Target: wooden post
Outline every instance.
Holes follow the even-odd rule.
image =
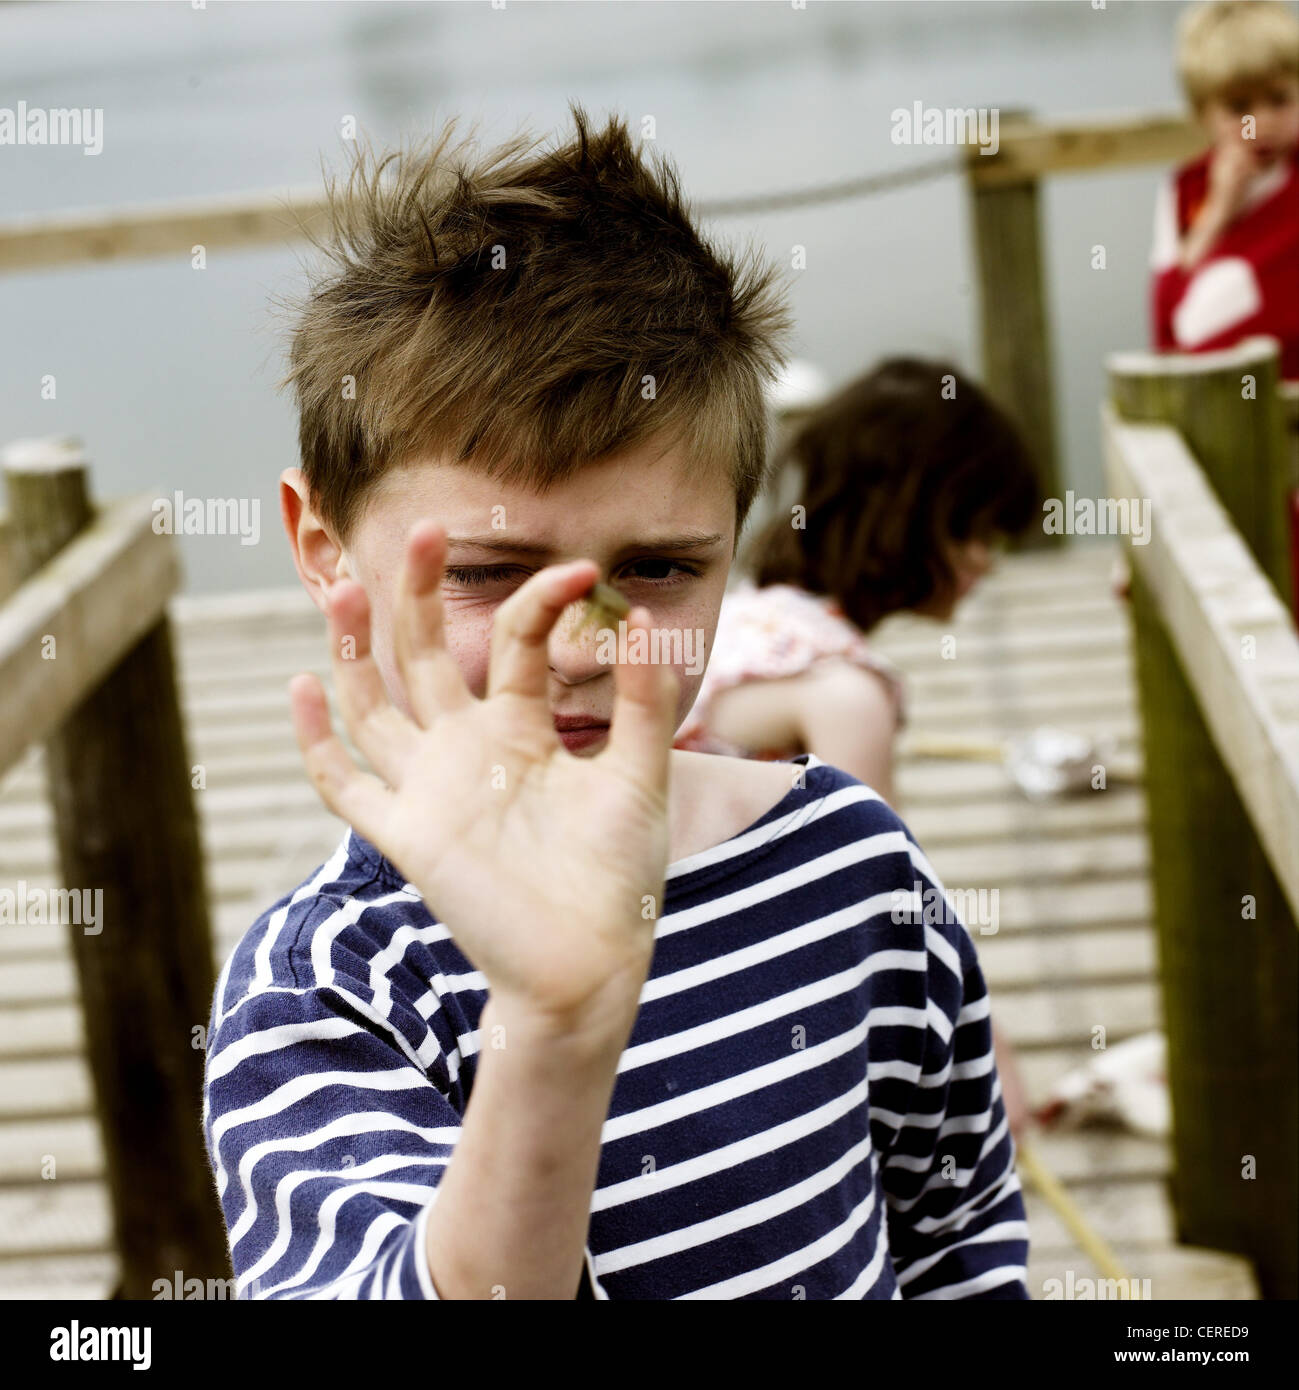
[[[991,165],[996,161],[971,147],[968,158],[968,180],[978,273],[983,380],[989,392],[1017,423],[1037,466],[1043,498],[1061,496],[1049,335],[1040,238],[1039,182],[1034,174],[1018,179],[984,179],[981,162]],[[1026,548],[1042,548],[1061,541],[1062,537],[1048,534],[1039,525],[1026,532],[1019,543]],[[1022,113],[1002,112],[1004,121],[1022,120]]]
[[[1292,577],[1292,613],[1299,626],[1299,382],[1281,382],[1279,391],[1288,445],[1288,474]]]
[[[70,925],[69,938],[79,980],[87,1059],[92,1074],[121,1267],[116,1297],[151,1300],[158,1279],[230,1277],[226,1242],[201,1130],[203,1035],[214,989],[213,947],[168,621],[164,616],[89,694],[45,745],[63,881],[67,889],[103,890],[96,932]],[[85,457],[74,441],[36,440],[9,447],[3,457],[18,572],[27,577],[56,555],[92,518]],[[77,662],[65,639],[51,657],[56,662]]]
[[[1144,733],[1152,870],[1173,1113],[1173,1198],[1181,1241],[1247,1254],[1255,1262],[1264,1298],[1299,1297],[1299,1212],[1295,1179],[1299,1158],[1299,928],[1210,734],[1146,581],[1135,566],[1132,581],[1133,636]],[[1282,596],[1289,593],[1283,488],[1285,452],[1276,387],[1276,345],[1269,340],[1197,358],[1120,353],[1107,362],[1113,406],[1123,421],[1169,424],[1179,431],[1262,569]],[[1254,377],[1253,395],[1242,378]]]

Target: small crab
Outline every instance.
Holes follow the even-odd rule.
[[[584,613],[577,626],[579,631],[593,625],[598,630],[607,628],[616,629],[620,621],[626,618],[631,609],[631,604],[619,590],[598,580],[586,596]]]

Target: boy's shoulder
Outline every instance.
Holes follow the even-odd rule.
[[[395,931],[418,915],[422,926],[434,926],[418,894],[371,845],[349,828],[331,855],[303,881],[262,912],[244,933],[228,956],[217,986],[217,1007],[222,1013],[247,995],[265,991],[300,991],[333,983],[339,972],[349,973],[349,962],[360,976],[368,974],[368,962],[388,946]]]
[[[791,760],[766,760],[680,750],[675,750],[676,776],[685,775],[678,805],[689,821],[678,836],[688,855],[698,849],[710,848],[785,815],[807,809],[824,798],[833,798],[833,807],[845,811],[858,829],[907,831],[888,804],[858,779],[808,753]]]
[[[811,916],[844,913],[867,928],[862,938],[872,953],[893,951],[932,958],[946,968],[930,976],[927,988],[955,1007],[979,961],[973,931],[996,930],[989,889],[948,889],[905,820],[878,793],[851,774],[808,753],[788,762],[762,763],[714,755],[690,755],[707,761],[712,784],[767,794],[765,811],[731,839],[669,869],[669,902],[676,883],[676,907],[690,913],[702,900],[734,902],[742,909],[749,901],[780,902],[776,917],[788,915],[789,930],[800,931]],[[781,891],[773,897],[768,890],[778,884]]]

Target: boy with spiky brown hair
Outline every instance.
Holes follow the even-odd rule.
[[[358,769],[333,731],[320,682],[299,676],[290,688],[297,737],[313,784],[350,827],[330,861],[254,923],[223,968],[213,1004],[203,1118],[241,1296],[460,1298],[1025,1298],[1026,1220],[992,1051],[986,990],[971,940],[907,829],[870,788],[809,755],[773,765],[670,750],[703,673],[687,652],[710,641],[739,532],[765,474],[764,386],[782,361],[789,319],[773,267],[713,250],[691,224],[671,165],[642,157],[619,119],[596,131],[575,108],[576,138],[548,153],[519,138],[482,157],[448,140],[356,167],[331,200],[330,273],[310,295],[293,337],[291,378],[300,404],[302,468],[282,476],[283,515],[301,581],[328,617],[340,714],[372,773]],[[633,605],[615,632],[583,623],[583,598],[604,578]]]

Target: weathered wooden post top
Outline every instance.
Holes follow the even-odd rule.
[[[90,501],[86,456],[75,439],[22,440],[0,452],[19,585],[0,607],[0,771],[43,738],[64,890],[102,895],[93,934],[69,920],[68,937],[78,977],[86,1056],[94,1088],[120,1261],[119,1295],[150,1299],[158,1279],[226,1277],[229,1260],[200,1130],[203,1051],[193,1045],[194,1032],[206,1023],[214,986],[213,947],[166,605],[180,578],[173,542],[153,530],[150,498],[134,497],[96,510]]]

